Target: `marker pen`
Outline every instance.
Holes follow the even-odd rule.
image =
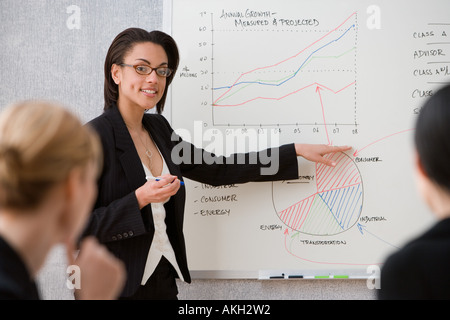
[[[146,176],[146,179],[149,180],[159,181],[161,180],[160,178],[156,178],[148,176]],[[180,181],[180,185],[184,186],[184,182],[182,181]]]

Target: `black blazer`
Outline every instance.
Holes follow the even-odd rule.
[[[35,281],[32,279],[27,267],[17,252],[0,236],[0,300],[39,300],[40,298]]]
[[[381,270],[380,284],[381,288],[378,292],[378,299],[393,299],[397,300],[402,299],[440,299],[450,300],[450,217],[436,223],[433,227],[417,238],[409,243],[403,248],[389,257]]]
[[[137,289],[141,282],[149,248],[155,231],[150,204],[140,210],[134,191],[146,182],[143,166],[121,115],[116,105],[113,105],[101,115],[87,123],[97,131],[101,138],[104,155],[104,164],[102,173],[98,182],[98,195],[94,210],[83,235],[94,235],[103,243],[119,258],[124,261],[127,272],[127,280],[121,296],[131,296]],[[262,163],[250,164],[240,164],[236,161],[230,165],[195,163],[194,156],[197,151],[206,154],[205,150],[198,149],[174,134],[172,128],[163,116],[155,114],[145,114],[143,118],[143,126],[153,138],[167,164],[170,173],[177,176],[181,181],[183,176],[204,183],[215,185],[261,181],[293,179],[298,178],[298,168],[294,145],[286,145],[279,148],[279,169],[276,175],[266,176],[260,174]],[[183,230],[183,221],[185,205],[185,189],[182,185],[179,191],[165,204],[167,233],[185,281],[190,282]],[[180,154],[185,160],[186,152],[191,149],[190,160],[185,163],[177,164],[172,161],[171,152],[175,146],[185,152]],[[248,153],[246,157],[246,162],[255,155],[259,160],[258,153]],[[224,157],[221,163],[228,163]]]

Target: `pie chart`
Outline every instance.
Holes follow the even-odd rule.
[[[301,172],[298,180],[293,180],[273,183],[273,204],[278,216],[283,223],[290,228],[305,234],[326,236],[338,234],[346,231],[356,224],[362,211],[363,203],[363,185],[361,175],[355,163],[347,154],[341,152],[326,155],[325,157],[334,161],[336,166],[332,167],[317,163],[306,172]]]

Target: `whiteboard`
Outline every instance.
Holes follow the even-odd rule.
[[[375,267],[381,267],[386,257],[431,225],[434,219],[416,191],[413,170],[413,143],[414,123],[424,101],[438,88],[450,80],[450,2],[446,0],[413,1],[318,0],[288,1],[240,1],[172,0],[172,33],[179,46],[181,57],[180,66],[172,87],[172,124],[178,133],[198,146],[219,154],[256,150],[293,142],[353,146],[350,152],[331,155],[338,164],[333,170],[298,158],[299,178],[291,181],[251,183],[215,187],[188,180],[185,220],[185,232],[189,265],[194,277],[217,278],[262,278],[278,275],[285,277],[295,274],[315,277],[341,274],[351,277],[368,277]]]

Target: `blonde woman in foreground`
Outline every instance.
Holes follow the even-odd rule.
[[[97,135],[87,127],[82,125],[78,118],[59,105],[42,101],[28,101],[6,108],[0,116],[0,299],[40,299],[35,279],[49,252],[56,243],[65,243],[67,247],[68,263],[78,265],[80,272],[81,288],[75,292],[78,299],[115,299],[123,287],[125,277],[124,265],[93,238],[87,238],[81,244],[81,253],[74,262],[75,245],[96,197],[96,182],[102,161],[101,147]]]

